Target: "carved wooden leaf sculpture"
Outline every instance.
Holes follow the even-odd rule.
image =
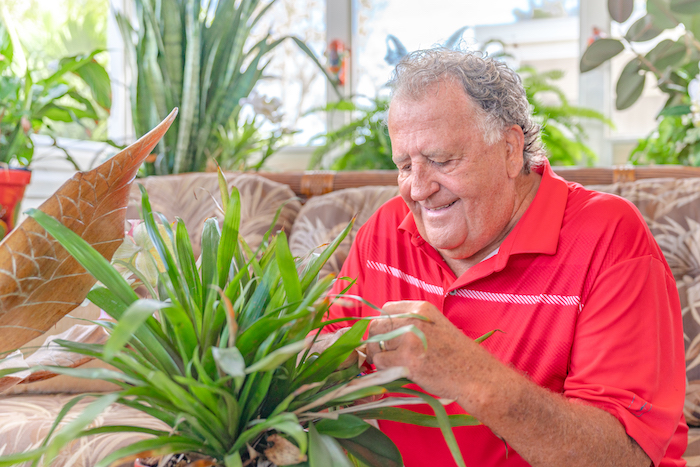
[[[27,218],[0,243],[0,353],[14,349],[42,334],[62,317],[82,302],[96,280],[88,273],[33,219]],[[140,165],[166,132],[178,113],[176,108],[168,117],[149,133],[95,169],[84,173],[78,172],[38,208],[54,217],[88,242],[108,260],[122,243],[124,232],[124,224],[130,187]]]

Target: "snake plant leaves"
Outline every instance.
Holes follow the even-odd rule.
[[[616,109],[621,110],[626,109],[635,103],[641,95],[643,91],[645,82],[645,74],[641,69],[641,64],[640,60],[635,58],[626,65],[621,74],[616,87]]]
[[[0,344],[0,352],[15,348],[40,335],[67,313],[82,302],[95,280],[70,254],[33,219],[27,218],[0,243],[0,329],[13,329]],[[170,126],[178,112],[173,111],[162,123],[138,141],[90,172],[76,174],[38,208],[55,218],[95,247],[100,254],[109,260],[121,244],[124,233],[124,223],[130,186],[140,165]]]
[[[620,40],[604,38],[594,41],[586,50],[581,58],[580,65],[580,71],[584,72],[592,70],[611,58],[617,55],[624,50],[624,46]]]
[[[608,10],[612,19],[617,22],[622,23],[626,21],[631,15],[633,11],[634,7],[634,0],[608,0]]]

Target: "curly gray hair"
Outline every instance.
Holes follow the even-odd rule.
[[[481,115],[479,124],[487,144],[493,144],[501,140],[504,130],[514,125],[520,126],[524,132],[523,171],[526,175],[532,168],[542,165],[546,157],[540,138],[540,126],[532,118],[530,107],[520,77],[503,63],[491,58],[482,56],[480,52],[466,52],[442,48],[415,51],[405,56],[397,65],[389,84],[392,90],[392,99],[402,95],[416,100],[422,98],[428,89],[446,79],[452,79],[461,84],[466,94],[476,103]]]

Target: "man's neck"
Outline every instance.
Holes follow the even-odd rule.
[[[534,171],[529,174],[520,176],[516,181],[516,200],[514,204],[513,215],[506,226],[494,240],[469,258],[455,259],[442,255],[447,264],[458,278],[473,266],[479,263],[493,254],[501,245],[526,211],[536,196],[542,177],[542,176]]]

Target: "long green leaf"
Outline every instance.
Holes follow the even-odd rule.
[[[276,245],[276,256],[280,272],[284,285],[288,304],[302,301],[302,294],[301,283],[299,278],[294,260],[288,245],[287,238],[284,232],[280,232],[278,238]]]
[[[111,360],[132,338],[136,330],[150,317],[157,311],[167,306],[164,302],[146,299],[142,299],[135,302],[129,306],[122,317],[118,322],[104,348],[104,359]]]
[[[78,235],[44,212],[32,208],[27,211],[27,215],[33,218],[45,229],[91,274],[108,288],[128,306],[139,298],[121,275],[113,268],[107,260]]]
[[[94,422],[95,418],[100,414],[108,407],[117,401],[120,397],[118,393],[112,393],[101,397],[87,406],[82,413],[62,428],[54,437],[48,445],[45,457],[45,462],[48,466],[58,453],[60,449],[71,441],[84,429],[89,425]]]

